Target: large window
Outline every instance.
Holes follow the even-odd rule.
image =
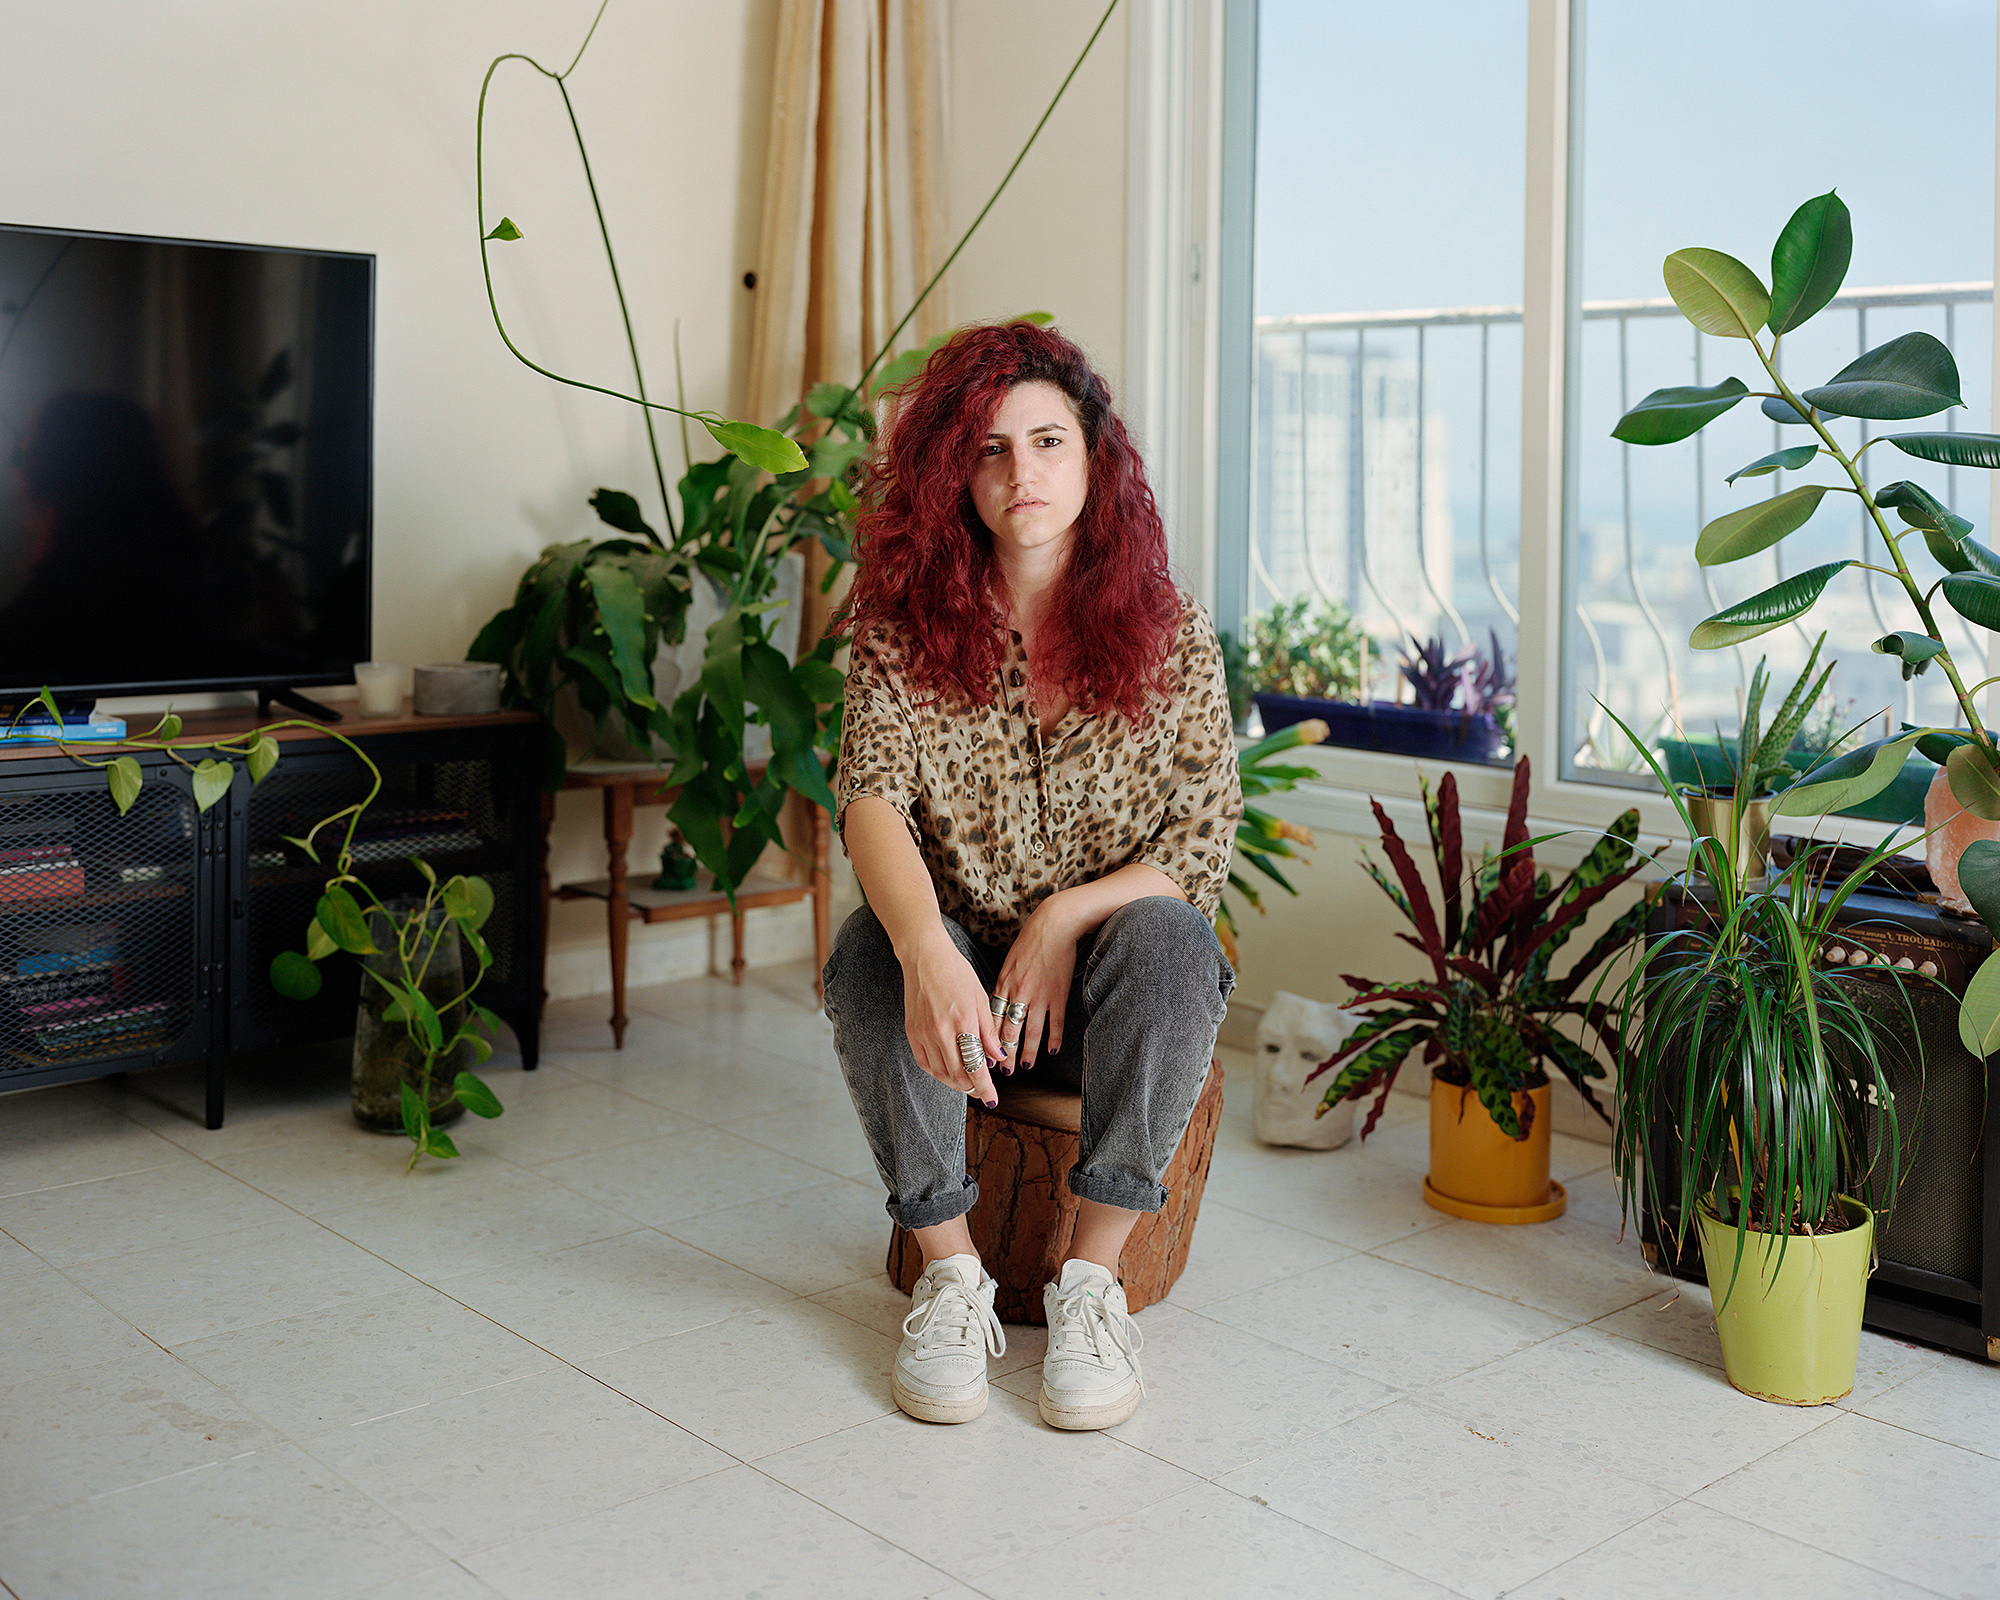
[[[1836,189],[1854,214],[1854,259],[1841,297],[1783,343],[1787,379],[1821,382],[1865,348],[1920,328],[1953,348],[1967,407],[1911,428],[1991,428],[1996,19],[1990,0],[1690,0],[1667,10],[1623,0],[1413,0],[1392,8],[1260,0],[1256,16],[1255,144],[1254,315],[1223,335],[1248,344],[1251,426],[1247,482],[1225,484],[1218,555],[1254,617],[1281,603],[1344,607],[1368,642],[1369,677],[1348,698],[1395,699],[1397,648],[1435,635],[1450,654],[1497,652],[1522,685],[1508,732],[1545,774],[1588,785],[1651,783],[1605,705],[1655,745],[1666,734],[1734,730],[1759,655],[1787,682],[1823,628],[1839,664],[1830,711],[1951,722],[1953,705],[1930,676],[1908,683],[1868,642],[1911,621],[1883,579],[1843,573],[1807,620],[1733,650],[1691,651],[1687,635],[1699,620],[1809,565],[1865,554],[1858,509],[1829,500],[1811,525],[1763,556],[1704,572],[1692,554],[1705,521],[1826,474],[1726,475],[1798,439],[1748,403],[1679,446],[1627,448],[1609,437],[1622,411],[1654,388],[1762,376],[1744,343],[1697,335],[1665,296],[1661,259],[1687,245],[1723,249],[1768,275],[1771,245],[1795,206]],[[1916,462],[1880,446],[1865,457],[1872,482],[1913,479],[1987,531],[1989,474]],[[1984,676],[1989,636],[1951,617],[1949,645]],[[1865,443],[1864,423],[1844,422],[1843,443]]]
[[[1264,0],[1259,17],[1258,168],[1249,596],[1253,614],[1304,603],[1306,628],[1327,616],[1351,618],[1353,678],[1330,688],[1357,705],[1415,697],[1398,664],[1424,644],[1471,680],[1456,691],[1502,700],[1501,725],[1511,728],[1511,709],[1492,686],[1513,676],[1517,615],[1525,0],[1456,6],[1454,26],[1439,30],[1429,7],[1346,7],[1313,0]],[[1366,743],[1370,724],[1359,718],[1335,734]],[[1471,751],[1504,758],[1504,744]]]
[[[1851,572],[1835,582],[1806,620],[1731,650],[1691,651],[1687,635],[1705,617],[1806,568],[1853,555],[1880,562],[1880,541],[1849,496],[1826,503],[1808,526],[1762,556],[1704,572],[1691,558],[1695,534],[1708,520],[1808,482],[1833,482],[1823,465],[1724,482],[1736,469],[1809,437],[1742,404],[1691,441],[1668,447],[1626,447],[1608,436],[1624,409],[1655,388],[1741,378],[1755,391],[1766,384],[1744,341],[1698,335],[1665,295],[1661,260],[1688,245],[1725,250],[1768,277],[1771,246],[1795,206],[1835,189],[1853,213],[1854,254],[1845,289],[1834,304],[1781,343],[1781,369],[1795,388],[1823,381],[1866,349],[1914,329],[1939,337],[1955,351],[1968,407],[1927,422],[1873,425],[1875,434],[1933,427],[1987,431],[1991,415],[1995,13],[1988,0],[1911,0],[1888,11],[1872,0],[1680,0],[1669,28],[1658,9],[1618,0],[1589,0],[1574,113],[1581,120],[1581,186],[1572,172],[1571,226],[1580,232],[1582,271],[1570,330],[1580,339],[1579,386],[1572,412],[1576,486],[1567,520],[1564,756],[1574,777],[1596,779],[1644,767],[1602,705],[1645,736],[1735,730],[1744,688],[1762,655],[1781,685],[1795,676],[1821,629],[1838,660],[1829,712],[1952,723],[1956,704],[1937,673],[1903,684],[1895,661],[1869,652],[1868,641],[1914,623],[1902,594],[1876,576]],[[1863,458],[1871,483],[1914,480],[1984,527],[1987,474],[1927,464],[1879,447]],[[1986,634],[1940,608],[1953,654],[1977,667],[1987,659]],[[1846,420],[1832,429],[1850,451],[1869,439],[1869,424]],[[1920,118],[1897,113],[1920,99],[1931,111]]]

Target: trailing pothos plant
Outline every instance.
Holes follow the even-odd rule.
[[[541,713],[545,726],[544,787],[560,788],[569,757],[553,718],[559,692],[570,687],[601,730],[615,719],[639,749],[664,751],[671,764],[663,779],[681,790],[669,816],[730,898],[767,843],[784,844],[778,818],[787,789],[832,810],[823,757],[836,749],[845,679],[833,664],[841,639],[821,639],[794,664],[769,631],[786,557],[816,540],[832,561],[823,587],[830,588],[852,548],[853,477],[873,442],[878,398],[917,375],[940,339],[887,360],[901,335],[1009,183],[1110,19],[1112,1],[999,186],[852,386],[822,382],[773,429],[741,422],[649,397],[615,254],[568,84],[604,13],[602,4],[575,58],[560,73],[520,53],[495,57],[481,86],[476,124],[477,221],[490,315],[507,350],[542,377],[638,405],[642,412],[666,533],[655,531],[631,493],[600,487],[589,503],[617,536],[551,547],[526,573],[511,604],[483,628],[467,656],[502,665],[507,703]],[[504,327],[493,285],[489,248],[526,237],[510,216],[488,229],[484,219],[483,128],[487,91],[506,61],[521,61],[555,85],[565,107],[593,205],[627,341],[636,394],[562,376],[528,358]],[[723,613],[707,630],[700,679],[668,706],[655,697],[651,670],[660,645],[681,643],[696,582],[711,583]],[[687,471],[670,494],[654,424],[655,410],[679,416]],[[688,445],[688,421],[698,422],[729,455],[696,465]],[[754,780],[744,738],[757,723],[769,728],[772,755]]]
[[[1852,253],[1852,223],[1845,204],[1832,192],[1807,201],[1790,217],[1774,246],[1768,287],[1748,265],[1720,251],[1696,248],[1676,251],[1663,264],[1666,287],[1685,318],[1703,333],[1746,342],[1770,388],[1753,390],[1734,375],[1713,386],[1657,389],[1623,416],[1612,436],[1634,446],[1666,445],[1687,439],[1744,399],[1755,397],[1774,422],[1807,430],[1807,441],[1764,456],[1729,475],[1729,479],[1806,470],[1822,458],[1846,481],[1804,485],[1716,518],[1699,531],[1694,556],[1703,567],[1734,563],[1770,548],[1806,524],[1829,496],[1854,495],[1881,543],[1877,561],[1846,558],[1803,570],[1698,624],[1689,639],[1696,650],[1730,647],[1804,617],[1836,576],[1854,566],[1889,579],[1904,593],[1919,627],[1886,634],[1872,648],[1899,659],[1905,679],[1936,666],[1951,687],[1963,727],[1907,729],[1814,768],[1776,797],[1774,814],[1810,817],[1847,809],[1877,794],[1895,779],[1912,747],[1945,768],[1954,799],[1977,818],[2000,821],[2000,747],[1977,713],[1974,695],[2000,678],[1967,683],[1944,640],[1937,609],[1940,602],[1983,629],[2000,628],[2000,555],[1969,537],[1974,527],[1915,482],[1899,481],[1871,489],[1861,469],[1865,452],[1885,443],[1913,459],[1959,467],[2000,468],[2000,434],[1915,430],[1878,435],[1850,453],[1834,439],[1828,420],[1909,421],[1962,406],[1959,375],[1950,348],[1926,332],[1907,333],[1865,352],[1821,385],[1795,390],[1778,372],[1781,341],[1831,302],[1845,279]],[[1960,1035],[1981,1058],[2000,1048],[2000,962],[1987,962],[1974,975],[1961,1002]],[[1914,533],[1938,571],[1919,580],[1906,547]],[[2000,937],[2000,921],[1986,916],[1988,929]]]
[[[402,1125],[413,1147],[406,1171],[426,1156],[450,1160],[460,1154],[448,1134],[434,1125],[434,1114],[454,1101],[481,1118],[497,1118],[505,1109],[490,1087],[468,1069],[455,1072],[450,1093],[434,1099],[442,1066],[467,1046],[475,1067],[490,1058],[500,1019],[472,998],[495,959],[480,932],[493,911],[495,894],[485,878],[461,874],[442,879],[420,856],[407,858],[427,884],[423,896],[386,903],[352,870],[355,829],[382,786],[381,770],[354,742],[329,731],[363,764],[372,779],[367,795],[317,822],[305,835],[284,838],[316,864],[321,863],[319,835],[333,828],[338,839],[327,878],[306,931],[305,951],[283,950],[273,958],[269,975],[274,988],[291,999],[310,1000],[322,989],[320,962],[340,951],[357,957],[364,984],[372,983],[384,993],[383,1022],[403,1027],[417,1065],[415,1084],[406,1074],[398,1086]],[[454,936],[477,964],[458,992],[434,999],[431,968]],[[387,948],[377,942],[378,933],[387,933]]]
[[[207,812],[231,791],[239,759],[255,785],[269,775],[281,757],[276,732],[293,727],[342,743],[367,770],[372,781],[366,795],[320,820],[304,836],[285,839],[319,864],[318,835],[345,823],[326,883],[306,932],[306,953],[280,951],[269,969],[272,986],[290,999],[311,999],[323,986],[319,962],[339,950],[363,957],[389,956],[387,977],[363,965],[362,972],[388,994],[385,1020],[404,1023],[421,1062],[420,1088],[404,1083],[401,1096],[404,1128],[414,1145],[410,1167],[426,1154],[447,1159],[459,1154],[447,1135],[432,1125],[432,1113],[454,1099],[478,1116],[498,1117],[504,1108],[488,1085],[468,1071],[455,1075],[452,1094],[433,1102],[431,1077],[436,1065],[469,1040],[475,1066],[492,1056],[489,1036],[498,1034],[499,1018],[469,998],[494,960],[479,931],[493,910],[493,891],[482,877],[456,876],[442,880],[422,858],[408,858],[429,885],[425,896],[396,915],[354,874],[352,848],[356,828],[383,784],[379,768],[354,741],[320,723],[288,718],[224,737],[184,734],[183,718],[169,710],[144,735],[82,747],[61,737],[62,717],[52,694],[46,687],[12,719],[17,727],[34,705],[45,709],[52,724],[51,740],[68,759],[104,772],[110,795],[121,817],[129,813],[144,788],[145,769],[131,751],[162,753],[187,770],[197,812]],[[440,1007],[421,990],[440,943],[435,932],[424,931],[440,907],[476,960],[478,973]],[[391,934],[392,950],[383,952],[370,934],[370,911]]]
[[[1592,1050],[1563,1030],[1566,1022],[1617,1057],[1622,1049],[1612,1007],[1595,997],[1577,998],[1583,980],[1637,936],[1649,908],[1643,900],[1613,921],[1561,978],[1550,977],[1550,963],[1595,905],[1637,873],[1638,809],[1623,812],[1560,884],[1537,870],[1526,821],[1531,767],[1525,756],[1517,763],[1500,853],[1485,850],[1476,864],[1465,857],[1455,774],[1446,773],[1433,797],[1427,782],[1422,792],[1440,895],[1435,903],[1411,853],[1379,801],[1371,801],[1395,881],[1371,858],[1364,865],[1416,932],[1397,936],[1422,951],[1433,968],[1429,979],[1388,982],[1342,975],[1354,994],[1347,1007],[1368,1014],[1345,1044],[1307,1078],[1334,1071],[1318,1115],[1343,1100],[1376,1097],[1361,1132],[1373,1131],[1405,1059],[1420,1046],[1439,1077],[1476,1095],[1498,1129],[1516,1141],[1529,1137],[1533,1103],[1516,1110],[1514,1095],[1545,1083],[1552,1065],[1600,1116],[1610,1119],[1589,1085],[1606,1074]]]
[[[1246,864],[1296,898],[1298,891],[1278,868],[1274,858],[1304,859],[1299,848],[1311,849],[1315,842],[1310,830],[1251,805],[1250,800],[1294,788],[1297,782],[1316,776],[1316,768],[1300,765],[1270,765],[1272,758],[1286,751],[1323,741],[1329,730],[1325,721],[1310,719],[1285,727],[1238,752],[1239,776],[1245,805],[1234,835],[1234,849],[1226,884],[1261,914],[1265,911],[1258,888],[1238,871],[1239,864]],[[1219,900],[1213,924],[1227,957],[1233,965],[1239,962],[1236,920],[1225,896]]]

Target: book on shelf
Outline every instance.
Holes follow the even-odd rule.
[[[82,860],[72,855],[0,866],[0,903],[59,898],[83,894],[87,888]]]

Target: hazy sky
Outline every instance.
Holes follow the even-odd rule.
[[[1991,0],[1595,0],[1585,28],[1584,297],[1659,296],[1661,257],[1690,243],[1725,249],[1767,273],[1771,242],[1802,200],[1837,186],[1856,216],[1853,286],[1992,277],[1995,13]],[[1526,6],[1518,0],[1406,0],[1392,7],[1335,0],[1263,0],[1260,17],[1258,314],[1519,302],[1521,292]]]

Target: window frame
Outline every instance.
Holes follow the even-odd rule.
[[[1180,566],[1222,627],[1240,616],[1247,602],[1253,324],[1257,0],[1160,0],[1131,12],[1131,150],[1143,137],[1178,153],[1177,170],[1198,202],[1183,206],[1178,236],[1146,242],[1128,226],[1128,397],[1134,390],[1134,342],[1172,351],[1175,374],[1203,397],[1151,440],[1149,469],[1177,448],[1203,465],[1163,507],[1180,526]],[[1562,778],[1561,732],[1573,723],[1562,677],[1562,621],[1577,504],[1581,203],[1584,0],[1528,0],[1526,153],[1524,207],[1517,747],[1534,765],[1536,814],[1554,823],[1599,826],[1636,803],[1647,834],[1672,835],[1680,826],[1671,801],[1655,792]],[[1410,797],[1417,793],[1418,767],[1411,759],[1355,749],[1320,747],[1301,753],[1330,790]],[[1199,328],[1185,301],[1162,323],[1157,285],[1174,276],[1168,249],[1198,269],[1204,253],[1217,267],[1197,309],[1209,319]],[[1424,763],[1430,778],[1454,771],[1467,806],[1504,811],[1512,775],[1506,769],[1466,763]],[[1159,162],[1143,173],[1134,158],[1132,212],[1149,212],[1143,185],[1160,179]],[[1843,834],[1860,843],[1887,836],[1886,826],[1843,818]],[[1176,76],[1161,77],[1159,39],[1179,40]],[[1353,808],[1342,798],[1322,794],[1305,808],[1344,815]],[[2000,521],[2000,473],[1989,477],[1989,526]],[[2000,674],[2000,631],[1988,635],[1988,674]],[[1985,692],[1988,722],[2000,721],[2000,686]],[[2000,378],[2000,317],[1995,318],[1993,362]],[[1212,421],[1205,437],[1192,436],[1199,417]],[[2000,221],[1996,221],[1995,261],[2000,270]]]

